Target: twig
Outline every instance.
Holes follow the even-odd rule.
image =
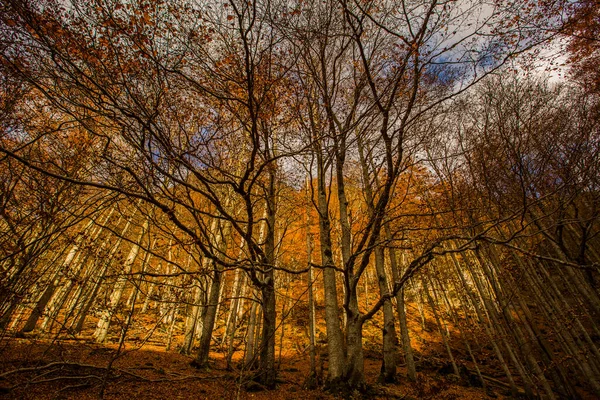
[[[88,364],[83,364],[71,362],[52,362],[48,364],[40,367],[35,367],[21,368],[13,370],[0,374],[0,379],[10,375],[18,373],[29,372],[40,371],[56,366],[75,366],[85,368],[101,369],[103,370],[107,368]]]
[[[219,379],[224,378],[228,376],[227,374],[223,374],[218,376],[209,376],[201,377],[194,375],[187,375],[179,377],[171,378],[157,378],[159,379],[148,378],[125,370],[119,369],[114,369],[117,371],[122,372],[135,378],[149,382],[168,382],[181,381],[189,379],[205,380],[206,379]]]
[[[33,383],[33,384],[49,382],[58,380],[75,379],[87,379],[92,378],[100,380],[102,380],[102,377],[95,375],[85,375],[83,376],[61,376],[50,378],[43,379],[39,380],[34,380],[27,382],[29,383]]]

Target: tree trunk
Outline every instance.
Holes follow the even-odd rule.
[[[383,360],[380,375],[380,381],[387,383],[395,382],[396,378],[396,335],[393,311],[390,297],[389,286],[384,264],[384,250],[382,246],[377,246],[374,251],[375,260],[375,264],[380,295],[386,299],[383,305],[384,325],[382,330],[383,352]],[[361,138],[359,134],[358,141],[358,148],[362,171],[363,185],[370,218],[374,218],[374,209],[375,211],[373,192],[371,184],[369,167],[364,152],[364,146]]]
[[[433,314],[440,333],[442,338],[443,343],[449,358],[455,375],[460,378],[460,373],[454,358],[450,347],[446,329],[445,324],[442,323],[441,319],[437,310],[437,307],[430,293],[427,282],[424,280],[424,291]],[[433,286],[431,290],[435,290]]]
[[[497,344],[494,332],[494,325],[490,323],[489,316],[487,319],[481,307],[481,304],[475,296],[465,277],[458,261],[454,253],[450,253],[451,258],[455,267],[458,276],[464,289],[471,300],[480,323],[483,324],[485,330],[493,348],[495,353],[506,376],[509,381],[509,385],[512,393],[516,396],[518,391],[511,372],[498,344]],[[473,277],[472,281],[475,282],[476,290],[479,291],[479,283],[473,275],[473,271],[469,268],[469,271]]]
[[[404,353],[407,371],[407,378],[411,381],[416,381],[416,367],[414,359],[413,352],[410,340],[410,336],[406,317],[404,296],[405,290],[403,286],[396,294],[396,305],[402,340],[402,344]],[[396,282],[400,280],[400,273],[395,250],[392,246],[388,248],[390,260],[390,265],[392,272],[393,281]],[[391,240],[391,233],[388,226],[386,224],[386,232],[387,240]]]
[[[389,286],[384,265],[384,251],[382,247],[375,248],[375,262],[377,271],[379,288],[381,296],[387,296],[383,306],[384,321],[384,325],[382,333],[383,339],[383,361],[380,374],[380,381],[387,383],[391,383],[396,381],[396,333],[394,323],[394,318],[392,306],[390,298]]]
[[[237,269],[234,282],[234,287],[232,295],[231,307],[230,310],[226,325],[226,329],[224,341],[227,346],[227,355],[226,360],[228,369],[232,369],[231,362],[233,355],[235,334],[237,329],[238,317],[239,310],[241,305],[240,298],[242,292],[242,288],[245,284],[245,275],[241,269]]]
[[[310,371],[309,374],[305,380],[304,385],[308,390],[315,389],[319,384],[319,376],[317,375],[316,360],[316,331],[315,308],[314,291],[313,287],[314,279],[314,274],[312,264],[312,255],[313,247],[312,238],[310,232],[310,211],[307,205],[306,213],[306,244],[307,252],[308,278],[308,306],[309,340]],[[307,178],[307,204],[310,192],[308,189],[309,182]]]
[[[245,368],[252,369],[256,366],[254,365],[256,353],[255,352],[256,333],[258,301],[253,301],[250,309],[247,330],[246,346],[245,351],[244,364]]]
[[[204,368],[208,366],[210,346],[220,301],[222,278],[223,271],[221,266],[215,261],[205,257],[203,264],[203,270],[208,269],[209,263],[212,267],[212,280],[209,293],[209,297],[205,306],[202,316],[203,325],[202,326],[202,334],[200,338],[198,352],[193,365],[199,368]],[[230,232],[231,224],[226,222],[225,226],[221,226],[218,218],[214,218],[211,225],[211,232],[215,239],[212,245],[218,254],[223,254],[226,249],[228,236]],[[225,206],[227,207],[230,201],[226,199]]]
[[[34,330],[40,317],[42,316],[47,306],[54,295],[57,288],[59,287],[61,278],[60,275],[65,272],[65,269],[68,269],[74,260],[79,251],[83,236],[86,234],[93,224],[93,220],[90,220],[82,231],[83,235],[78,236],[61,266],[57,270],[50,282],[50,283],[36,304],[27,321],[21,331],[24,332],[30,332]]]
[[[318,202],[319,224],[321,263],[323,267],[323,278],[325,305],[325,318],[327,334],[328,358],[328,381],[332,382],[341,379],[344,372],[345,359],[342,332],[340,327],[336,275],[334,267],[331,237],[331,229],[326,189],[325,184],[325,172],[322,164],[323,162],[317,151],[319,173],[318,174],[317,190]]]
[[[219,295],[221,280],[221,271],[215,266],[213,269],[212,283],[211,283],[208,301],[205,307],[205,312],[203,320],[203,327],[198,350],[194,365],[199,368],[204,368],[208,366],[209,353],[210,349],[210,343],[216,317],[217,306],[219,299]]]
[[[179,353],[189,355],[192,349],[194,340],[196,327],[198,318],[200,313],[200,305],[201,295],[199,287],[195,285],[192,290],[192,305],[190,306],[190,310],[186,318],[186,323],[185,327],[184,340]]]
[[[100,343],[104,342],[107,336],[112,317],[116,310],[121,298],[128,278],[126,276],[120,275],[117,280],[110,298],[109,304],[102,314],[98,322],[97,328],[94,334],[96,338],[96,342]],[[126,275],[130,273],[139,252],[141,241],[148,228],[149,221],[147,218],[136,241],[133,245],[123,266],[123,271]]]
[[[359,312],[357,297],[355,291],[356,286],[349,292],[349,304],[347,310],[348,317],[346,330],[347,350],[347,358],[342,381],[337,383],[341,386],[338,390],[344,392],[356,390],[363,391],[366,387],[364,375],[364,360],[362,340],[362,331],[364,322]]]
[[[273,285],[265,285],[261,290],[263,306],[263,318],[261,338],[259,371],[257,376],[262,384],[268,388],[274,388],[276,376],[275,371],[275,358],[276,306],[275,291]],[[267,279],[273,279],[272,276]]]
[[[270,169],[268,192],[266,200],[266,225],[262,226],[266,228],[266,234],[264,248],[264,258],[262,267],[262,272],[259,273],[260,277],[260,288],[262,299],[262,327],[261,342],[259,352],[259,369],[254,377],[266,387],[270,389],[274,388],[276,379],[275,358],[276,310],[275,281],[275,267],[277,263],[275,250],[276,244],[276,213],[277,209],[276,188],[276,177],[274,171]]]

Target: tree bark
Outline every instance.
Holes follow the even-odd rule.
[[[414,359],[413,352],[410,340],[410,335],[407,323],[404,295],[405,291],[404,286],[396,294],[396,305],[402,340],[402,347],[403,347],[407,371],[407,378],[411,381],[416,381],[416,367]],[[400,280],[400,273],[395,250],[392,246],[388,248],[390,260],[390,265],[392,272],[393,281],[396,282]],[[391,233],[388,226],[386,224],[386,232],[387,240],[391,242]]]
[[[322,158],[321,149],[318,149],[316,154],[318,159],[317,164],[318,171],[317,184],[317,199],[319,219],[320,250],[321,254],[321,263],[323,267],[323,279],[325,303],[328,355],[328,381],[332,382],[338,380],[342,377],[345,362],[344,349],[341,327],[340,329],[336,273],[334,268],[331,234],[331,229],[325,179],[326,180],[325,171]]]
[[[379,289],[381,297],[385,297],[385,301],[383,307],[384,325],[382,330],[383,352],[383,360],[380,375],[380,381],[387,383],[391,383],[396,381],[396,335],[393,312],[390,296],[388,278],[385,269],[384,262],[384,248],[379,244],[374,251],[375,265]],[[358,148],[362,171],[363,185],[365,192],[365,196],[370,218],[374,217],[375,208],[368,163],[365,157],[365,151],[363,142],[359,134],[358,141]]]
[[[107,336],[112,317],[116,310],[124,290],[128,278],[124,275],[119,276],[111,294],[109,303],[107,307],[103,312],[98,322],[96,331],[94,333],[97,343],[103,343]],[[123,271],[126,275],[130,273],[139,252],[141,241],[148,229],[149,219],[146,219],[137,239],[133,245],[123,266]]]

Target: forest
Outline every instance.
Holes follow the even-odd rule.
[[[30,399],[363,398],[431,399],[597,399],[600,393],[600,2],[593,0],[6,0],[0,2],[0,398]]]

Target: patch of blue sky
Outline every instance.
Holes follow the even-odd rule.
[[[428,55],[430,64],[452,66],[449,68],[457,68],[462,65],[468,73],[464,78],[475,78],[495,69],[505,63],[508,55],[512,57],[533,48],[540,52],[536,45],[553,36],[551,27],[560,24],[560,19],[544,21],[547,26],[547,31],[540,35],[540,31],[533,21],[528,21],[532,15],[530,11],[526,10],[527,2],[507,3],[500,7],[498,2],[482,2],[474,0],[462,0],[457,2],[455,7],[448,14],[443,29],[438,30],[428,38],[425,48]],[[548,69],[548,64],[557,57],[538,58],[537,70]],[[556,49],[561,47],[560,43],[554,43],[545,47],[546,53],[554,53],[550,49]]]

